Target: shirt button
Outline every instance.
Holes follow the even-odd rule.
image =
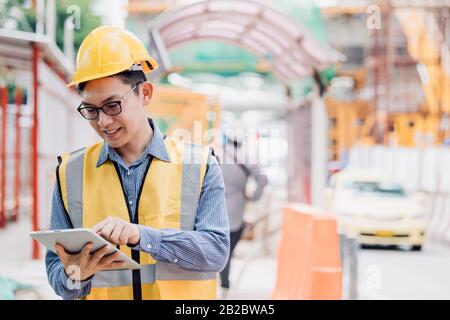
[[[173,261],[175,263],[179,262],[177,261],[179,260],[175,258]]]
[[[133,201],[131,200],[129,200],[129,205],[132,205],[133,203]]]
[[[151,244],[147,244],[147,248],[150,249],[152,249],[152,245]]]
[[[127,172],[127,176],[130,176],[132,174],[132,170],[128,170]]]

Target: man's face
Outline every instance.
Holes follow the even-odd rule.
[[[101,111],[99,113],[98,119],[89,121],[91,125],[102,138],[113,148],[121,148],[131,141],[138,131],[143,122],[143,117],[146,117],[141,92],[138,96],[134,91],[128,94],[121,102],[122,110],[120,114],[113,116],[108,115]],[[98,107],[103,105],[108,102],[121,100],[132,88],[130,85],[125,84],[117,77],[108,77],[89,81],[86,85],[82,94],[83,102],[87,104],[94,105]]]

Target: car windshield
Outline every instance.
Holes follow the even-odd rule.
[[[365,193],[372,193],[378,195],[392,197],[405,197],[406,193],[404,189],[398,184],[392,183],[384,183],[368,181],[356,181],[349,183],[348,187],[356,192]]]

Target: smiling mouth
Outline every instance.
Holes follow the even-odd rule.
[[[116,128],[118,129],[110,130],[105,130],[103,131],[106,135],[107,136],[109,137],[114,135],[122,128]]]

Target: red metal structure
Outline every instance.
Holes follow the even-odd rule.
[[[38,74],[39,68],[38,68],[40,57],[40,52],[39,48],[35,45],[33,45],[33,64],[32,62],[33,70],[33,110],[34,108],[33,116],[32,139],[32,152],[31,159],[32,177],[31,181],[32,181],[33,202],[32,207],[32,230],[35,231],[39,230],[38,211],[38,199],[39,195],[38,190],[38,96],[39,80]],[[32,255],[33,259],[39,259],[40,255],[39,246],[36,240],[33,240]]]
[[[74,107],[79,103],[79,97],[76,91],[64,87],[73,71],[73,66],[50,38],[44,35],[0,28],[0,68],[2,75],[6,75],[9,84],[22,89],[9,92],[11,102],[15,104],[15,111],[11,104],[6,114],[5,112],[8,99],[6,89],[0,89],[0,189],[0,228],[6,226],[7,221],[24,220],[22,212],[29,212],[31,227],[28,231],[48,229],[50,224],[51,198],[55,178],[54,170],[57,163],[56,156],[96,141],[96,134],[83,129],[81,134],[73,138],[72,123],[74,127],[88,129],[88,124],[78,117]],[[41,257],[39,244],[31,241],[28,232],[18,232],[16,241],[26,242],[31,246],[32,258],[37,260]],[[52,115],[48,117],[39,117],[43,114]],[[22,112],[24,106],[31,107]],[[23,198],[29,196],[30,203]],[[38,104],[44,100],[46,104]],[[62,119],[58,123],[53,120]]]
[[[6,143],[7,139],[6,135],[7,117],[6,111],[7,109],[8,93],[7,88],[0,88],[1,98],[1,109],[2,113],[1,132],[1,190],[0,194],[1,198],[0,211],[0,228],[5,228],[7,220],[6,213]]]
[[[21,178],[21,137],[20,118],[21,106],[23,102],[23,97],[21,89],[16,89],[16,102],[15,125],[16,140],[15,147],[15,181],[14,200],[15,198],[14,211],[12,217],[12,221],[17,221],[19,213],[20,207],[20,200]]]

